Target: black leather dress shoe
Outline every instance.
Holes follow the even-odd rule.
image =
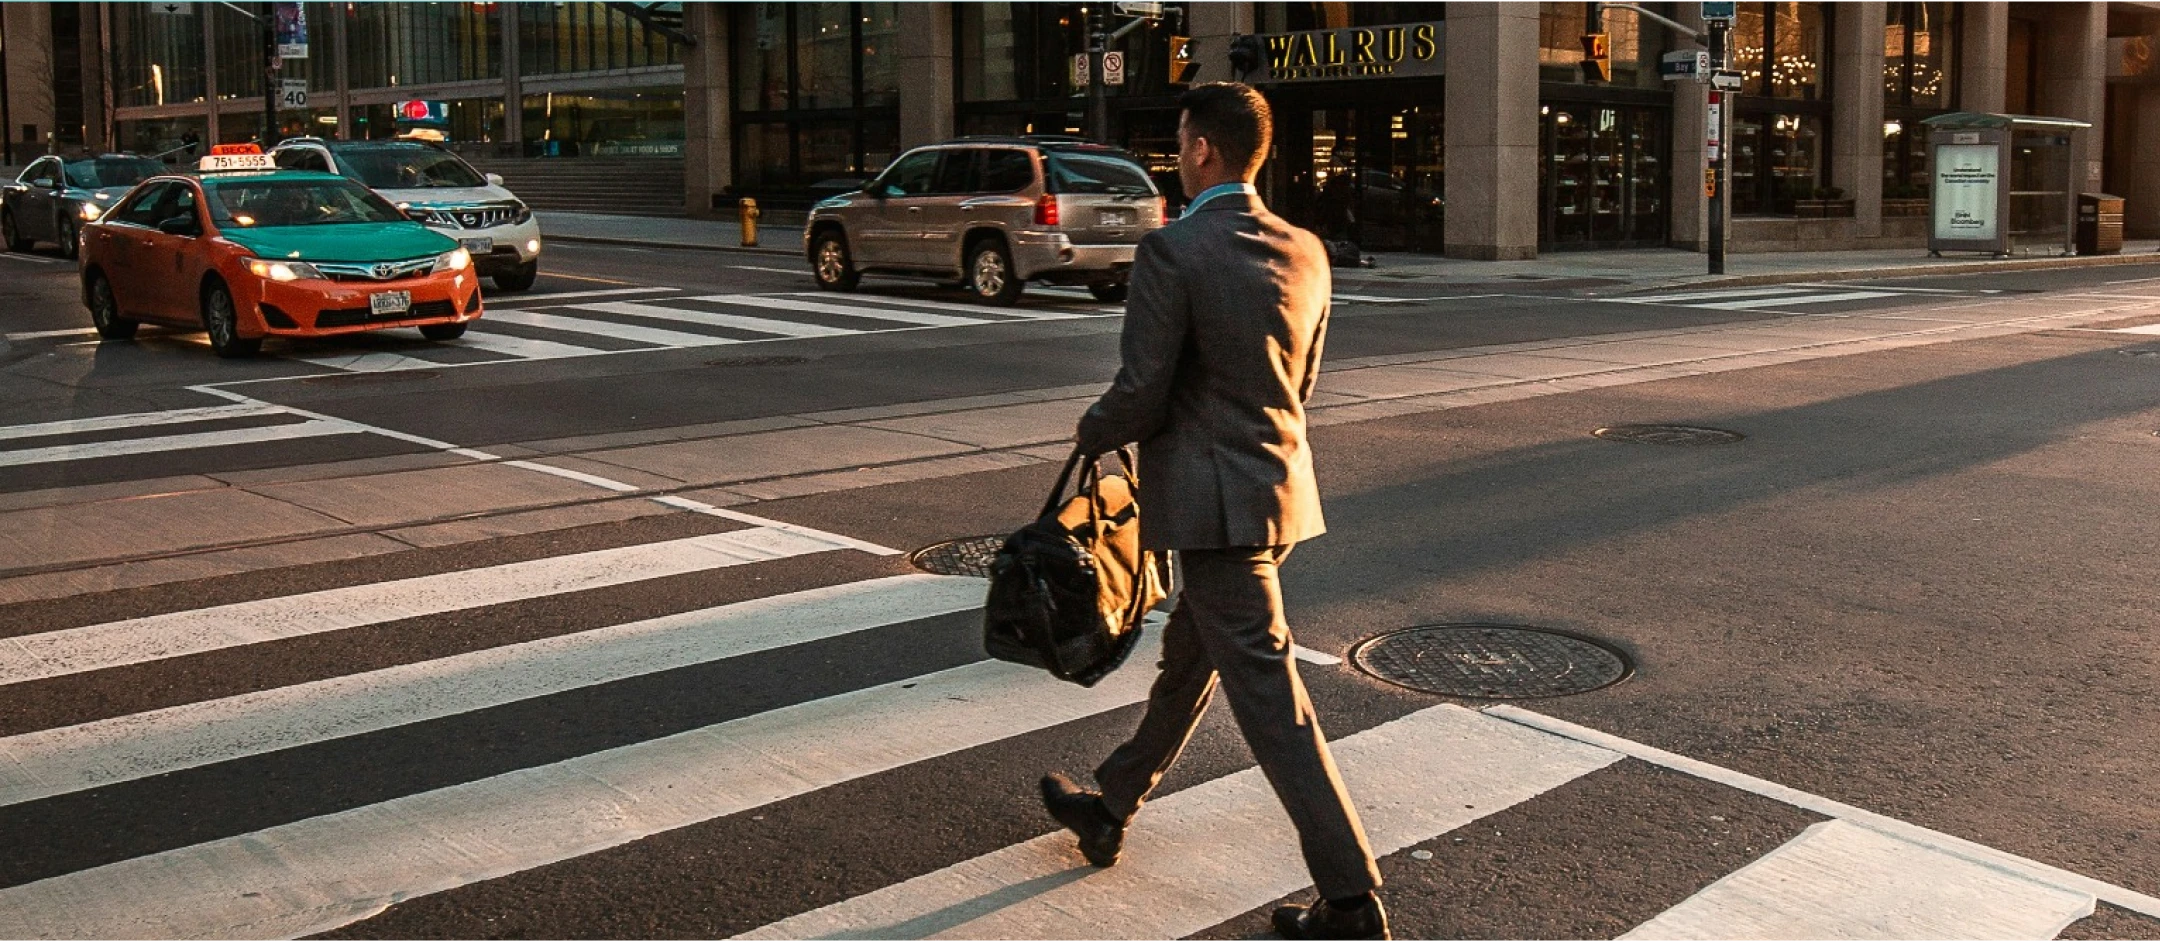
[[[1044,803],[1051,816],[1078,836],[1079,848],[1088,862],[1097,867],[1108,867],[1115,864],[1120,853],[1125,825],[1105,808],[1098,793],[1082,789],[1062,774],[1052,773],[1042,777],[1041,786]]]
[[[1391,939],[1384,908],[1375,895],[1367,904],[1350,910],[1339,909],[1322,899],[1309,906],[1285,906],[1273,911],[1272,921],[1277,933],[1285,939]]]

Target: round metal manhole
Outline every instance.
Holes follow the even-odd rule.
[[[1707,427],[1667,424],[1625,424],[1598,428],[1591,433],[1600,439],[1638,443],[1680,446],[1718,445],[1736,443],[1746,438],[1744,434],[1728,430]]]
[[[1398,630],[1361,641],[1351,652],[1351,660],[1360,670],[1379,679],[1414,690],[1456,697],[1484,699],[1525,699],[1579,694],[1616,684],[1632,674],[1634,665],[1623,652],[1597,640],[1566,632],[1515,625],[1474,623],[1429,625]]]
[[[1003,536],[978,536],[944,542],[919,549],[909,554],[908,561],[917,568],[932,574],[957,576],[988,577],[990,563],[1007,538]]]

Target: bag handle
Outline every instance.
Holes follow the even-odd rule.
[[[1081,491],[1094,492],[1092,485],[1101,478],[1100,460],[1105,456],[1115,453],[1132,485],[1135,499],[1138,500],[1139,486],[1135,456],[1129,447],[1121,447],[1112,451],[1087,454],[1076,447],[1066,462],[1039,516],[1048,516],[1054,513],[1067,492],[1069,484],[1075,484]],[[1098,519],[1092,513],[1099,509],[1095,500],[1091,499],[1091,521]],[[1079,471],[1078,480],[1074,480],[1076,467]]]

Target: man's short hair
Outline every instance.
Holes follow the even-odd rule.
[[[1262,94],[1250,85],[1232,82],[1215,82],[1195,86],[1181,95],[1178,105],[1193,136],[1206,138],[1214,148],[1222,153],[1226,164],[1248,176],[1253,174],[1265,159],[1272,137],[1272,110]]]

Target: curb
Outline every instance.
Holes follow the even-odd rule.
[[[1740,287],[1808,281],[1833,281],[1904,277],[1950,276],[1971,273],[2119,266],[2141,264],[2160,264],[2160,253],[2019,259],[2008,259],[1916,265],[1720,277],[1704,276],[1704,280],[1685,283]]]
[[[793,249],[761,247],[747,247],[699,243],[658,241],[645,239],[551,233],[544,237],[551,241],[650,248],[720,252],[764,256],[784,255],[790,257],[799,257],[800,253]]]

